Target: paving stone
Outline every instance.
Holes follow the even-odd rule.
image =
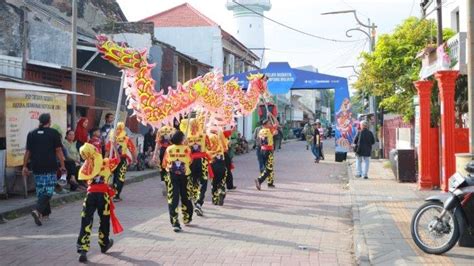
[[[344,164],[334,162],[333,149],[330,141],[325,144],[326,160],[316,165],[303,142],[294,142],[284,145],[282,150],[276,153],[275,174],[276,189],[270,189],[264,184],[261,192],[256,190],[253,180],[258,174],[258,166],[254,152],[234,158],[234,177],[237,190],[228,192],[224,206],[212,206],[208,193],[204,207],[205,217],[193,217],[193,226],[183,228],[183,232],[175,233],[171,230],[166,202],[161,193],[159,178],[153,178],[124,186],[124,201],[116,204],[117,214],[125,230],[122,234],[113,237],[116,243],[108,255],[101,254],[97,245],[97,218],[93,230],[89,259],[92,264],[145,265],[306,265],[346,264],[354,261],[352,253],[352,226],[350,193],[344,186],[343,178],[348,172]],[[53,209],[50,222],[41,227],[35,226],[30,216],[25,216],[0,225],[0,257],[10,265],[25,264],[34,258],[42,258],[37,261],[49,265],[78,265],[75,243],[79,229],[82,201],[76,201]],[[48,254],[43,251],[47,250],[54,254]]]

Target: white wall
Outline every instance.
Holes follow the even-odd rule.
[[[460,32],[466,32],[467,30],[467,0],[452,0],[448,1],[443,1],[442,14],[442,20],[443,28],[450,28],[456,31],[456,12],[459,11],[459,20]],[[437,12],[432,12],[427,18],[436,20],[437,16]],[[435,0],[428,9],[428,13],[436,6]]]
[[[198,59],[200,62],[211,65],[215,68],[222,69],[223,63],[223,54],[221,30],[217,27],[155,27],[155,38],[176,47],[178,51]]]
[[[250,14],[243,16],[234,16],[235,25],[236,31],[234,36],[248,48],[265,48],[264,33],[264,29],[263,18],[255,14]],[[263,50],[252,50],[259,58],[263,58]]]

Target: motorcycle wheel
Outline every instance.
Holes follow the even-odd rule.
[[[448,251],[456,244],[460,237],[458,221],[451,210],[445,214],[442,221],[438,222],[438,226],[434,227],[434,226],[438,219],[438,217],[444,209],[442,202],[428,202],[424,204],[414,213],[411,224],[411,232],[413,240],[418,247],[426,253],[431,254],[442,254]]]

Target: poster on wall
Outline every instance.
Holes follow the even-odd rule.
[[[66,106],[67,96],[63,94],[59,94],[40,92],[35,92],[7,90],[5,94],[6,126],[7,158],[7,167],[13,167],[23,165],[23,158],[26,146],[26,140],[28,132],[38,127],[38,118],[41,113],[50,113],[52,122],[52,127],[60,130],[63,135],[66,131],[67,125],[66,126],[67,111]]]
[[[335,97],[335,102],[336,112],[335,117],[336,131],[335,129],[336,146],[335,148],[336,152],[347,152],[351,150],[351,145],[353,141],[357,132],[356,125],[358,124],[353,120],[352,105],[347,91],[340,91],[336,90]]]

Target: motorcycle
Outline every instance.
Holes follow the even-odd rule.
[[[449,193],[428,197],[425,204],[419,207],[412,217],[411,226],[411,235],[416,245],[424,252],[430,254],[442,254],[453,248],[455,244],[459,242],[460,246],[473,246],[474,240],[474,200],[470,200],[474,194],[474,161],[467,164],[465,168],[469,175],[465,176],[459,173],[455,173],[449,180]]]

